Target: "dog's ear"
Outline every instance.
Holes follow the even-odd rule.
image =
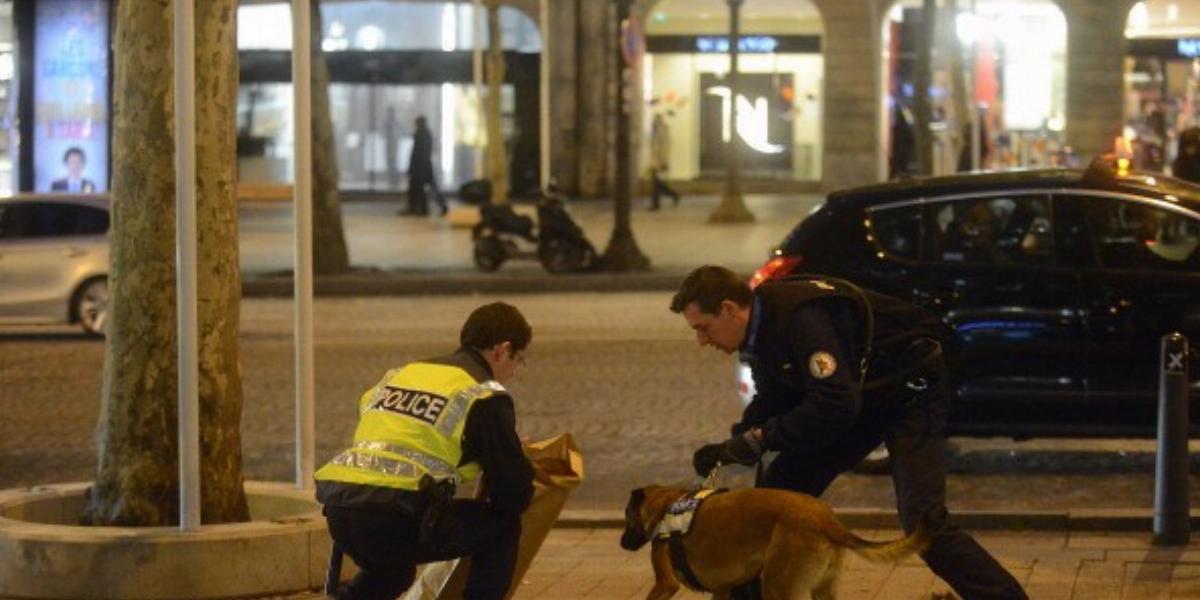
[[[629,507],[639,507],[644,502],[645,496],[645,488],[637,488],[632,491],[629,503]]]

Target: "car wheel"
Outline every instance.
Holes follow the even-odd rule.
[[[81,326],[87,336],[104,337],[107,327],[107,315],[108,293],[107,282],[105,278],[100,277],[87,280],[82,284],[73,296],[71,308],[71,313]]]
[[[891,462],[890,455],[887,449],[884,445],[880,445],[869,454],[854,467],[854,471],[861,474],[866,474],[877,475],[890,473],[891,467]]]

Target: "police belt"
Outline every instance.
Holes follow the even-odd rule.
[[[876,391],[903,384],[915,377],[925,374],[940,363],[943,357],[943,351],[940,342],[932,338],[923,337],[912,341],[904,351],[903,364],[888,375],[875,379],[868,379],[862,386],[863,391]]]

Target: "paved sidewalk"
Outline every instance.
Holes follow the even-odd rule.
[[[1177,548],[1154,548],[1147,533],[1080,533],[1056,531],[981,532],[974,535],[1024,586],[1033,600],[1167,600],[1200,599],[1200,542]],[[653,582],[648,547],[632,554],[619,548],[620,530],[610,528],[554,529],[518,588],[515,600],[572,600],[582,598],[620,600],[645,598]],[[850,553],[840,586],[839,600],[915,600],[933,598],[948,591],[948,587],[914,556],[897,565],[869,563]],[[868,539],[885,540],[900,536],[897,530],[859,530],[855,532]],[[709,596],[684,590],[675,598],[699,600]],[[323,598],[317,593],[295,595],[288,600]]]
[[[750,195],[746,203],[758,219],[753,223],[712,225],[705,221],[720,200],[711,196],[685,197],[678,207],[667,206],[656,212],[645,210],[646,199],[635,199],[631,226],[640,250],[650,259],[650,271],[635,273],[598,273],[550,275],[534,260],[509,261],[494,273],[482,273],[474,267],[469,227],[453,226],[450,219],[439,217],[405,217],[395,214],[400,204],[382,201],[346,202],[343,206],[344,229],[354,273],[317,279],[316,290],[319,295],[351,295],[557,291],[668,290],[689,270],[704,263],[722,264],[741,272],[751,272],[763,263],[769,252],[822,198],[811,195]],[[283,296],[291,294],[290,272],[293,264],[292,209],[289,203],[245,203],[241,209],[241,264],[247,296]],[[611,237],[614,214],[611,200],[573,200],[569,209],[599,253],[603,253]],[[460,207],[454,216],[473,216],[472,208]],[[517,205],[519,212],[533,212],[533,205]]]
[[[1173,549],[1151,548],[1148,534],[1124,534],[1041,532],[1005,533],[979,533],[977,537],[1026,587],[1030,597],[1036,600],[1071,599],[1169,599],[1200,598],[1200,543]],[[589,529],[585,530],[554,530],[523,582],[516,598],[527,600],[564,600],[576,598],[598,598],[611,599],[644,598],[653,580],[647,548],[637,553],[624,552],[618,545],[619,529]],[[839,599],[890,600],[929,598],[932,593],[948,591],[947,586],[932,574],[919,558],[912,557],[895,566],[873,564],[851,554],[841,582]],[[861,530],[857,533],[870,539],[884,540],[898,537],[898,530]],[[676,598],[703,598],[707,596],[689,592]]]

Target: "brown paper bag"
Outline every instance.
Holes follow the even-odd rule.
[[[570,493],[583,480],[583,463],[582,456],[571,435],[567,433],[525,446],[525,451],[535,470],[534,494],[530,504],[521,517],[522,533],[511,587],[506,597],[511,598],[560,514]],[[459,559],[425,565],[414,584],[399,600],[446,600],[462,598],[470,559]]]

